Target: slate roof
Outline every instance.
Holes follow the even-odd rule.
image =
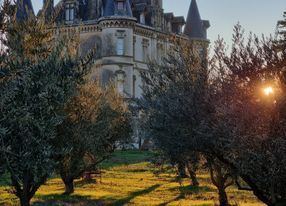
[[[184,16],[175,16],[173,20],[173,23],[178,23],[185,24],[186,23],[185,20]]]
[[[124,11],[121,11],[116,9],[114,4],[114,0],[107,0],[103,1],[103,3],[104,9],[103,16],[126,16],[133,17],[131,7],[130,0],[125,0],[125,7]]]
[[[197,38],[206,39],[206,32],[204,27],[203,22],[201,19],[197,4],[196,0],[192,0],[188,13],[187,19],[186,21],[186,25],[184,30],[184,34],[185,34],[191,38]]]
[[[17,6],[16,15],[16,19],[19,21],[27,20],[30,15],[34,15],[34,10],[32,5],[31,0],[17,0],[16,4]]]
[[[147,8],[147,3],[137,3],[139,4],[135,4],[134,7],[135,10],[140,13],[144,12]]]

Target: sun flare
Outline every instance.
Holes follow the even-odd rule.
[[[265,95],[269,96],[269,95],[274,93],[274,91],[272,87],[265,87],[267,88],[263,88],[265,89],[263,90]]]

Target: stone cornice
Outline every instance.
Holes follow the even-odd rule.
[[[98,24],[81,24],[79,25],[71,25],[69,26],[65,25],[61,27],[55,27],[53,30],[54,34],[63,33],[83,33],[96,32],[100,32],[101,30],[101,29]]]
[[[185,38],[184,36],[180,34],[170,33],[159,31],[152,27],[140,24],[137,23],[134,29],[134,34],[135,34],[149,38],[154,38],[163,41],[165,41],[172,36],[174,36],[174,35],[180,38]]]
[[[170,37],[175,36],[178,38],[184,39],[186,40],[190,40],[186,35],[182,34],[169,33],[156,30],[155,28],[137,23],[137,19],[130,17],[126,17],[112,16],[110,17],[104,17],[95,22],[83,22],[80,24],[65,25],[59,26],[55,26],[53,30],[55,34],[62,33],[86,33],[101,32],[103,27],[104,28],[132,28],[135,35],[139,35],[148,38],[152,38],[157,39],[161,41],[167,41]],[[204,39],[190,39],[200,42],[209,43],[209,41]]]
[[[126,17],[112,16],[110,17],[103,17],[98,20],[98,22],[101,28],[134,28],[135,25],[137,21],[137,19],[132,17]]]

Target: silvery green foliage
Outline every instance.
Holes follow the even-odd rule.
[[[55,163],[53,159],[55,151],[51,143],[56,137],[56,129],[62,122],[64,118],[64,108],[65,104],[70,97],[75,94],[76,85],[81,82],[83,74],[79,65],[76,60],[61,52],[64,44],[59,43],[53,50],[46,59],[38,62],[30,62],[29,58],[25,58],[12,54],[7,54],[5,61],[1,63],[0,68],[0,100],[0,126],[1,130],[0,143],[1,160],[3,158],[6,171],[10,174],[15,194],[19,197],[22,205],[27,205],[39,187],[43,184],[54,169]],[[58,57],[63,54],[62,58]]]
[[[213,154],[217,156],[220,160],[231,167],[248,185],[256,196],[262,201],[268,205],[286,205],[285,175],[286,173],[286,159],[284,158],[286,150],[285,121],[285,68],[285,49],[281,50],[275,50],[276,46],[273,39],[259,38],[252,35],[247,39],[245,39],[241,26],[237,25],[234,30],[233,43],[230,53],[226,52],[226,48],[223,40],[218,40],[215,49],[215,61],[211,68],[218,73],[217,79],[213,79],[217,87],[215,91],[216,97],[213,102],[216,109],[214,117],[215,122],[212,126],[212,139],[214,140],[210,145]],[[270,85],[275,89],[274,95],[267,96],[263,94],[263,87]]]
[[[277,39],[278,41],[277,42],[279,43],[280,49],[284,49],[285,51],[286,39],[286,13],[285,11],[283,16],[284,18],[285,19],[278,21],[277,26],[277,35],[278,39]]]
[[[181,40],[174,40],[174,45],[181,45],[172,47],[173,52],[169,53],[167,58],[163,59],[162,64],[154,63],[150,63],[148,72],[142,73],[144,85],[143,90],[143,96],[140,103],[147,119],[145,126],[150,135],[153,139],[157,147],[163,151],[175,163],[188,162],[190,158],[197,158],[194,151],[201,151],[204,139],[200,131],[206,126],[209,120],[210,105],[209,100],[208,72],[205,66],[205,59],[201,59],[195,44],[190,44]]]
[[[106,159],[115,149],[118,142],[130,140],[129,139],[131,132],[131,123],[130,113],[125,102],[114,86],[110,86],[106,88],[101,88],[100,84],[90,83],[80,87],[77,95],[67,104],[66,110],[66,117],[63,123],[59,128],[58,137],[58,141],[55,142],[55,147],[59,149],[63,148],[67,148],[67,152],[59,157],[60,162],[58,169],[62,179],[65,184],[65,193],[69,194],[74,191],[73,184],[74,179],[78,178],[83,175],[84,172],[91,172],[97,169],[99,163]]]

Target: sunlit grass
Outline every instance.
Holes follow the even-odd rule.
[[[58,205],[83,206],[104,205],[117,206],[124,205],[155,206],[176,205],[185,206],[189,205],[198,206],[212,206],[218,203],[216,189],[211,185],[207,172],[201,171],[198,177],[201,184],[199,187],[190,186],[190,180],[186,179],[180,184],[175,181],[175,175],[172,171],[156,174],[157,169],[153,165],[146,161],[151,155],[150,153],[138,152],[118,152],[111,160],[103,164],[104,169],[101,178],[97,177],[97,183],[86,184],[79,180],[76,181],[75,193],[71,197],[62,195],[64,188],[60,178],[55,178],[51,179],[44,185],[40,189],[33,200],[34,205]],[[246,206],[263,206],[250,192],[243,191],[239,191],[232,186],[228,191],[230,202],[235,205]],[[12,195],[5,191],[5,184],[0,184],[0,204],[13,205],[18,205],[17,199]]]

